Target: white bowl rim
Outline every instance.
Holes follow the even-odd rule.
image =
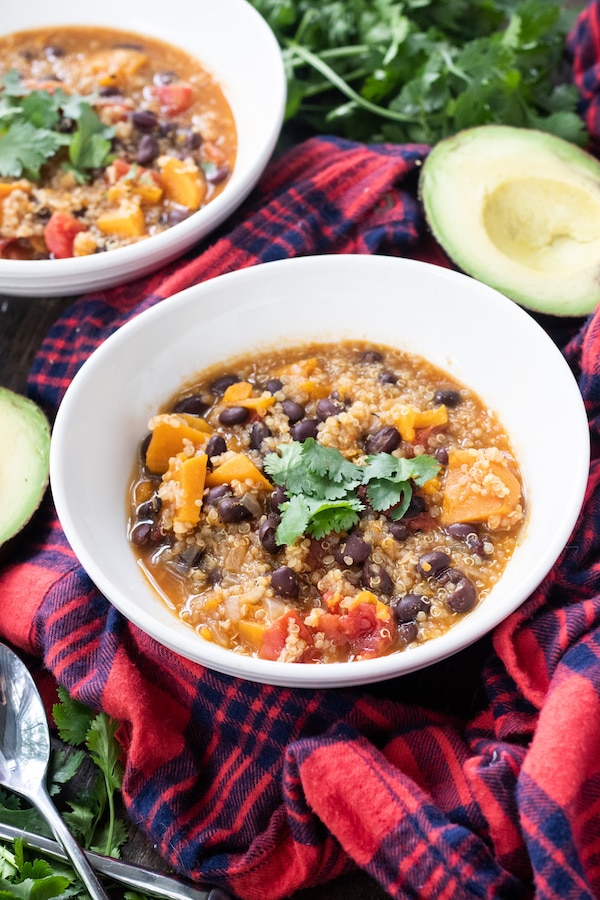
[[[284,119],[287,87],[283,59],[274,34],[264,19],[247,0],[219,0],[220,13],[226,22],[242,22],[248,45],[261,43],[260,62],[253,77],[268,88],[256,110],[257,120],[264,131],[262,144],[247,161],[238,162],[225,189],[202,209],[163,232],[148,239],[101,254],[58,260],[22,260],[0,259],[0,291],[14,296],[33,297],[67,296],[122,284],[142,276],[179,257],[210,233],[241,205],[255,186],[275,149]],[[8,17],[3,16],[2,34],[61,24],[58,14],[72,26],[107,25],[106,9],[78,6],[71,16],[65,13],[72,5],[72,0],[60,0],[49,6],[40,2],[45,17],[39,26],[33,22],[16,29],[5,24],[22,15],[28,16],[33,4],[31,0],[28,4],[14,5]],[[206,64],[203,53],[197,53],[200,62],[213,72],[231,102],[224,74],[215,66]],[[140,35],[151,34],[142,27],[132,28],[116,25],[118,29],[134,31]],[[114,6],[122,10],[118,0],[111,0]],[[144,0],[136,0],[143,7],[148,7]],[[209,0],[198,0],[210,7]]]
[[[521,605],[539,585],[561,554],[580,513],[588,478],[590,453],[589,428],[582,397],[574,377],[564,358],[552,340],[526,311],[496,291],[458,272],[422,262],[404,258],[352,254],[301,257],[265,263],[228,273],[187,289],[142,312],[109,337],[91,356],[76,375],[66,393],[56,418],[51,448],[50,477],[57,512],[68,541],[82,565],[98,588],[123,615],[162,645],[192,661],[221,673],[257,682],[300,688],[327,688],[366,684],[398,677],[441,661],[464,649],[492,630]],[[420,273],[458,287],[465,293],[476,291],[491,313],[499,310],[515,328],[523,329],[527,339],[538,343],[550,357],[569,400],[569,415],[578,465],[570,474],[569,490],[563,497],[562,520],[549,532],[545,558],[534,562],[519,582],[519,596],[493,610],[488,597],[478,608],[488,603],[485,628],[474,631],[464,624],[472,620],[473,613],[458,622],[441,638],[432,639],[415,649],[368,660],[320,665],[301,665],[263,660],[237,654],[201,639],[193,630],[173,617],[178,626],[175,639],[147,610],[139,609],[96,563],[92,548],[81,541],[68,490],[68,471],[63,460],[68,442],[69,424],[89,384],[111,356],[126,351],[127,344],[154,322],[195,306],[200,308],[207,297],[277,277],[293,279],[312,269],[322,277],[330,276],[334,280],[345,268],[353,274],[389,269],[399,276]]]

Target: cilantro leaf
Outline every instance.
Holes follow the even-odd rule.
[[[356,497],[348,497],[348,499],[318,503],[316,500],[308,504],[312,514],[307,529],[307,534],[318,540],[332,532],[348,531],[359,522],[359,512],[364,508],[364,504]]]
[[[304,534],[319,540],[328,533],[348,531],[357,523],[364,504],[358,494],[358,489],[366,484],[367,498],[375,510],[387,512],[392,509],[391,518],[396,519],[404,515],[412,497],[412,483],[422,486],[439,471],[440,466],[433,457],[424,454],[407,460],[384,452],[368,456],[365,465],[358,465],[347,460],[339,450],[321,445],[311,437],[303,443],[294,441],[280,446],[277,453],[268,454],[264,461],[265,471],[271,475],[276,484],[285,488],[289,500],[280,505],[281,519],[276,532],[277,541],[280,545],[291,544]]]
[[[76,94],[68,94],[59,87],[54,92],[27,89],[16,72],[10,71],[0,79],[0,176],[19,178],[22,174],[32,180],[39,180],[42,165],[57,155],[62,148],[68,147],[68,167],[79,181],[84,181],[89,171],[107,164],[110,159],[115,128],[105,125],[92,107],[95,96],[86,97]],[[61,127],[66,119],[70,125],[68,131]]]
[[[364,482],[367,486],[367,496],[372,506],[379,511],[393,510],[390,518],[397,520],[403,516],[409,506],[412,496],[411,480],[420,487],[437,474],[440,467],[435,458],[424,454],[410,459],[394,457],[390,454],[381,453],[368,457],[364,475]]]
[[[78,171],[100,167],[107,158],[111,149],[111,143],[110,139],[114,134],[114,128],[105,126],[99,117],[88,104],[81,104],[78,120],[78,126],[71,139],[69,146],[69,158],[72,165]]]
[[[55,704],[52,710],[54,721],[58,730],[59,736],[64,742],[74,747],[84,744],[89,729],[94,718],[94,712],[82,703],[72,698],[63,686],[58,686],[59,703]]]
[[[62,137],[46,129],[39,129],[27,122],[14,121],[0,137],[0,174],[4,177],[13,177],[17,178],[24,174],[34,180],[39,178],[40,168],[47,159],[56,153],[59,148],[65,144]]]
[[[571,93],[562,95],[560,110],[549,110],[546,102],[558,81],[567,86],[571,80],[566,41],[578,10],[550,0],[430,0],[345,0],[250,0],[272,28],[282,50],[288,86],[287,116],[317,131],[371,143],[386,140],[398,142],[425,141],[431,144],[463,128],[488,122],[533,127],[560,135],[568,134],[583,147],[586,142],[585,127],[575,128],[572,120],[551,114],[556,112],[577,116],[578,97]]]

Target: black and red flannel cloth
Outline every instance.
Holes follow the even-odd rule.
[[[0,636],[38,658],[71,695],[119,720],[126,757],[124,796],[129,814],[178,872],[220,885],[247,900],[274,900],[359,867],[369,872],[391,896],[405,898],[542,898],[546,900],[600,898],[600,311],[584,321],[541,320],[562,348],[578,380],[589,413],[593,455],[586,501],[577,528],[554,569],[530,599],[489,637],[441,664],[384,684],[346,690],[306,691],[263,686],[207,671],[176,656],[127,622],[97,591],[71,553],[48,497],[27,540],[0,572]],[[367,146],[324,137],[308,140],[271,165],[252,196],[211,241],[151,277],[77,300],[52,329],[38,354],[29,382],[29,394],[52,414],[77,368],[112,331],[142,310],[181,289],[233,269],[290,256],[326,253],[373,253],[413,257],[449,265],[427,234],[415,190],[426,146]],[[582,110],[596,146],[600,146],[600,2],[592,3],[582,14],[570,40],[574,74],[582,96]],[[568,435],[556,435],[557,477],[569,478]]]

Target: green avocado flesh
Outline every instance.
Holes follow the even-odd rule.
[[[49,424],[41,409],[31,401],[4,388],[0,389],[0,546],[19,532],[28,522],[40,503],[48,483],[50,438]]]
[[[563,316],[588,315],[600,303],[600,163],[588,153],[558,137],[531,129],[489,125],[462,131],[436,145],[424,162],[418,187],[429,227],[442,248],[460,269],[531,310]]]

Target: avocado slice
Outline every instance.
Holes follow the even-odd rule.
[[[0,547],[19,532],[28,522],[40,503],[48,483],[49,473],[50,427],[46,416],[34,402],[5,388],[0,389]]]
[[[419,191],[428,225],[447,255],[464,272],[493,287],[529,310],[561,316],[589,315],[600,301],[600,162],[580,148],[560,138],[537,130],[498,125],[485,125],[459,132],[435,145],[423,164],[419,182]]]

